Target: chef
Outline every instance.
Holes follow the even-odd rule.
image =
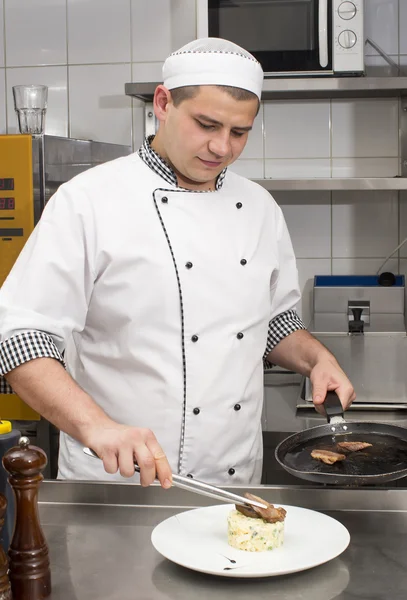
[[[147,138],[137,153],[92,168],[62,185],[47,204],[41,218],[0,291],[0,368],[3,390],[13,391],[60,430],[59,478],[117,480],[134,476],[133,460],[140,464],[142,485],[150,485],[156,476],[165,489],[171,486],[172,472],[220,485],[260,483],[262,465],[263,360],[311,376],[315,405],[322,404],[327,390],[336,390],[345,409],[355,397],[353,387],[333,356],[307,332],[295,310],[300,297],[294,253],[282,212],[266,189],[226,169],[242,154],[259,107],[263,76],[259,63],[248,52],[226,40],[208,38],[194,41],[169,56],[163,65],[163,83],[154,92],[154,111],[159,124],[157,135]],[[103,460],[98,462],[83,454],[83,446],[91,447]]]

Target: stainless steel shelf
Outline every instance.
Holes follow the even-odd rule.
[[[358,97],[370,97],[399,96],[407,95],[407,77],[317,77],[312,78],[279,78],[265,79],[263,86],[262,100],[279,99]],[[161,82],[151,82],[147,83],[125,83],[125,94],[148,102],[152,100],[155,88]]]
[[[379,177],[375,178],[311,178],[303,179],[299,178],[287,179],[255,179],[256,182],[269,191],[332,191],[361,190],[359,191],[388,190],[407,190],[407,177],[400,177],[384,178]]]

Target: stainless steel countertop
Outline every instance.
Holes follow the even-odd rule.
[[[211,500],[174,488],[166,492],[155,486],[145,489],[137,485],[58,482],[43,482],[40,489],[40,517],[50,551],[53,590],[49,600],[191,600],[222,600],[230,596],[237,600],[255,597],[261,600],[356,600],[405,600],[407,561],[407,491],[375,489],[340,489],[292,487],[257,487],[250,490],[272,502],[307,507],[326,512],[344,524],[351,533],[351,544],[340,557],[326,564],[304,572],[286,576],[247,580],[218,577],[197,573],[176,565],[160,556],[151,545],[150,537],[154,526],[168,517],[191,507],[213,504]],[[239,494],[247,490],[237,488],[231,488]]]

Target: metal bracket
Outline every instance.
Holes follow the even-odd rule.
[[[367,37],[364,45],[369,45],[395,70],[397,74],[396,76],[407,76],[407,73],[404,68],[399,65],[380,47],[374,42],[371,38]]]
[[[155,116],[152,102],[145,102],[144,107],[144,123],[145,137],[156,134],[156,120]]]

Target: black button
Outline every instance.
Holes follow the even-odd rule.
[[[162,196],[161,202],[164,203],[168,203],[168,197],[164,196],[163,198]]]
[[[242,259],[240,262],[241,266],[242,264],[243,266],[247,264],[247,260],[246,259]]]
[[[198,337],[197,335],[193,335],[191,338],[192,342],[197,342],[199,338]]]
[[[240,331],[237,335],[237,337],[239,340],[243,338],[244,336],[245,335],[241,332]]]
[[[241,409],[241,405],[240,404],[236,404],[234,407],[235,412],[236,411],[239,411]]]
[[[234,468],[230,468],[228,471],[229,476],[230,475],[234,475],[235,474],[235,470]]]
[[[237,209],[241,209],[242,207],[242,203],[240,202],[239,201],[236,205]]]
[[[193,267],[193,263],[191,262],[187,262],[185,265],[185,266],[187,269],[191,269]]]
[[[189,473],[188,472],[187,477],[193,479],[193,475]]]
[[[200,414],[200,409],[198,408],[194,408],[193,411],[194,414],[196,415]]]

